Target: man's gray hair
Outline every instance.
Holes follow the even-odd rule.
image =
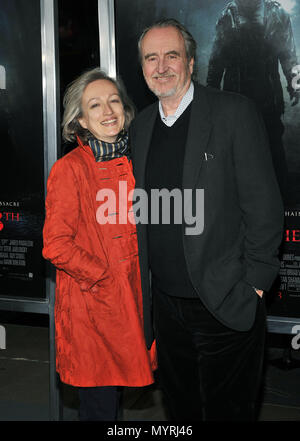
[[[67,87],[63,100],[64,112],[62,124],[62,135],[64,140],[72,142],[76,141],[77,134],[83,142],[87,142],[90,132],[82,127],[79,122],[79,119],[83,116],[82,109],[82,96],[87,86],[91,83],[97,80],[107,80],[113,83],[116,87],[124,108],[125,118],[125,123],[124,128],[127,129],[134,117],[135,111],[134,105],[128,96],[125,88],[120,78],[116,80],[110,77],[99,68],[93,68],[83,73],[77,78]]]
[[[148,31],[154,28],[160,28],[173,27],[177,29],[183,37],[186,51],[186,54],[188,62],[192,59],[196,60],[196,56],[197,44],[190,32],[179,22],[176,19],[170,18],[168,19],[162,19],[156,22],[150,26],[144,29],[139,39],[138,44],[139,56],[141,64],[143,64],[142,52],[141,48],[143,39]]]

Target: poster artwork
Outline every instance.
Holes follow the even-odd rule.
[[[206,86],[243,94],[254,101],[262,116],[266,129],[275,170],[283,197],[285,209],[285,232],[280,253],[281,263],[280,274],[268,296],[269,302],[268,308],[271,315],[278,315],[300,317],[300,102],[300,0],[216,0],[209,2],[205,0],[173,0],[162,2],[158,0],[131,0],[127,2],[116,0],[117,58],[118,70],[139,110],[154,101],[155,97],[146,88],[139,63],[136,46],[138,38],[145,27],[162,18],[174,18],[185,24],[198,43],[195,80]]]
[[[39,0],[28,1],[24,0],[1,0],[0,16],[0,130],[1,144],[0,181],[0,297],[45,297],[44,278],[44,263],[41,255],[42,245],[42,231],[44,215],[44,162],[42,81],[41,58],[40,5]]]

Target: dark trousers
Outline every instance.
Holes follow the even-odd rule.
[[[154,288],[153,294],[154,322],[158,355],[158,376],[165,397],[171,420],[192,421],[254,421],[256,417],[256,403],[258,396],[262,371],[265,334],[265,311],[264,300],[259,298],[255,323],[252,329],[246,332],[238,332],[230,329],[223,325],[212,316],[198,299],[188,299],[171,297]]]
[[[103,386],[99,387],[78,387],[80,404],[79,407],[79,417],[80,421],[115,421],[118,417],[118,413],[120,397],[120,389],[115,386]]]

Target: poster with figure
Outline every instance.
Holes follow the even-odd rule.
[[[139,111],[156,99],[148,90],[143,79],[137,48],[137,41],[144,28],[163,18],[175,18],[186,26],[197,42],[197,54],[195,79],[203,85],[242,94],[254,101],[264,121],[274,165],[285,206],[285,231],[280,252],[281,266],[280,273],[268,297],[269,314],[296,317],[300,317],[300,102],[300,77],[299,73],[300,55],[300,0],[212,0],[163,0],[115,0],[117,69]]]
[[[44,216],[44,155],[43,122],[42,70],[41,59],[41,25],[39,0],[0,0],[0,126],[1,148],[0,175],[0,296],[40,298],[45,297],[44,276],[44,262],[41,254],[42,244],[42,231]]]

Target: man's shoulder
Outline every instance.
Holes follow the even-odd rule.
[[[132,122],[131,127],[133,129],[140,124],[143,124],[144,122],[149,120],[149,119],[153,114],[153,113],[157,112],[158,108],[158,101],[151,104],[149,105],[143,109],[137,114]]]
[[[247,97],[233,92],[223,91],[210,87],[209,86],[200,88],[196,87],[193,104],[193,113],[200,118],[204,111],[216,127],[225,127],[232,128],[236,127],[237,121],[246,118],[256,118],[257,110],[255,103]]]
[[[194,100],[202,100],[204,95],[208,102],[213,108],[224,110],[224,108],[230,109],[228,108],[235,107],[241,105],[245,105],[250,104],[251,106],[252,101],[244,95],[239,94],[235,92],[225,91],[215,88],[208,86],[204,86],[199,84],[195,84],[195,89]]]

